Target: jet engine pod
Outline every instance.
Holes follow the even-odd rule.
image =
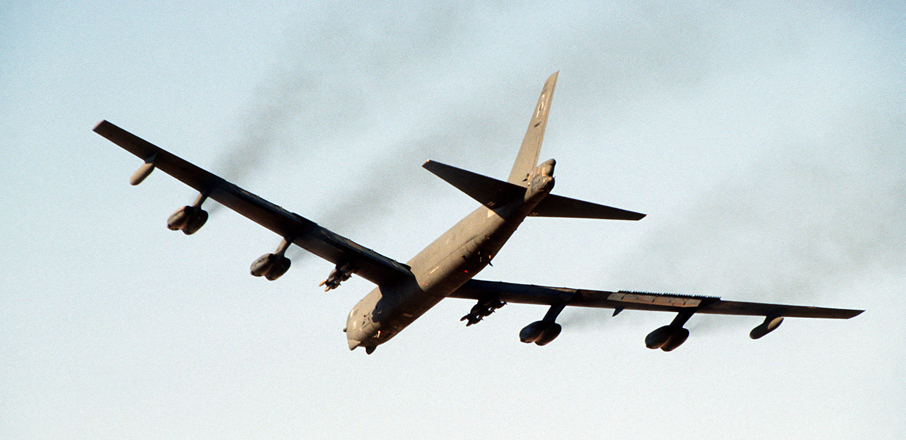
[[[646,336],[645,341],[646,347],[650,349],[655,349],[660,348],[665,345],[675,332],[675,329],[668,325],[659,328],[653,331]]]
[[[183,229],[187,223],[195,208],[190,206],[184,206],[175,212],[168,218],[167,222],[167,226],[170,230],[174,230],[174,231]]]
[[[291,264],[291,260],[285,257],[286,256],[282,256],[278,258],[274,262],[271,268],[265,276],[266,280],[273,281],[277,279],[287,272]]]
[[[251,275],[258,277],[264,276],[268,280],[272,281],[277,279],[284,274],[289,268],[291,264],[290,260],[284,256],[269,253],[261,256],[253,262],[250,268]]]
[[[659,348],[666,352],[672,351],[685,342],[689,335],[689,330],[684,328],[673,325],[668,325],[659,328],[653,331],[646,336],[645,343],[647,348],[651,349],[655,349]]]
[[[534,343],[540,346],[546,345],[555,339],[560,334],[562,327],[558,324],[552,321],[536,321],[523,328],[520,332],[520,341],[526,343]]]
[[[761,324],[753,329],[750,333],[750,338],[754,340],[758,339],[769,333],[777,328],[783,321],[783,317],[766,317],[765,321]]]
[[[187,236],[195,233],[204,225],[208,218],[208,213],[199,207],[189,206],[184,206],[176,211],[168,218],[167,227],[172,230],[182,230]]]
[[[188,222],[182,230],[184,234],[191,235],[198,231],[206,222],[208,218],[208,212],[200,208],[195,208],[195,214],[190,218]]]
[[[552,323],[541,335],[534,343],[539,346],[543,346],[549,343],[555,339],[561,332],[562,326],[556,323]]]
[[[269,271],[272,265],[271,258],[274,255],[269,253],[263,255],[257,259],[251,264],[250,271],[251,275],[258,277],[262,276]]]
[[[531,343],[539,340],[547,329],[551,326],[552,322],[537,321],[528,325],[521,330],[519,336],[522,343]]]
[[[668,340],[660,347],[663,352],[669,352],[675,349],[684,343],[690,334],[688,329],[680,328],[674,332]]]

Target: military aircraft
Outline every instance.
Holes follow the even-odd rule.
[[[749,334],[755,340],[776,329],[785,317],[849,319],[863,311],[748,302],[724,301],[717,297],[626,291],[604,291],[484,281],[472,279],[490,263],[526,217],[559,217],[624,220],[640,220],[646,215],[551,194],[555,164],[553,159],[537,164],[558,73],[554,73],[545,83],[509,177],[506,182],[430,160],[423,167],[478,201],[479,207],[404,264],[380,254],[320,226],[310,220],[267,201],[104,120],[93,131],[145,161],[129,180],[132,185],[140,184],[156,167],[200,192],[193,204],[179,208],[167,221],[168,228],[191,235],[202,227],[209,216],[201,205],[210,198],[283,237],[275,252],[263,255],[251,264],[250,274],[275,281],[291,267],[285,252],[294,244],[334,264],[334,268],[322,283],[326,290],[334,289],[355,273],[378,286],[357,303],[348,315],[345,331],[350,351],[362,346],[369,355],[379,345],[387,342],[444,298],[462,298],[477,302],[463,318],[467,326],[477,323],[508,302],[550,306],[543,318],[524,327],[519,334],[520,341],[545,346],[559,335],[562,327],[554,321],[566,306],[614,308],[614,316],[624,310],[664,311],[677,313],[672,322],[651,332],[645,339],[646,347],[670,352],[686,340],[690,332],[682,326],[696,313],[763,316],[765,320]]]

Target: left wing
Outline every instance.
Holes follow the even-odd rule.
[[[210,198],[283,237],[287,243],[292,243],[345,269],[345,276],[354,273],[379,285],[391,283],[412,275],[409,267],[328,230],[301,216],[265,200],[136,136],[105,120],[101,122],[94,128],[95,132],[123,148],[146,162],[132,178],[132,184],[139,184],[153,169],[158,168],[198,191],[201,195],[196,205]]]
[[[519,334],[522,342],[535,342],[540,345],[548,343],[560,333],[560,326],[554,322],[558,314],[567,306],[615,309],[614,315],[624,310],[634,310],[676,312],[677,316],[671,324],[653,331],[646,339],[646,345],[650,348],[659,348],[669,351],[679,346],[690,333],[682,327],[694,313],[730,315],[764,316],[766,320],[749,334],[755,340],[778,327],[784,317],[846,319],[859,315],[863,310],[840,309],[778,304],[728,301],[716,297],[658,293],[619,291],[605,291],[565,288],[475,280],[470,280],[449,297],[477,300],[478,304],[462,320],[468,320],[467,326],[473,324],[508,302],[551,306],[547,314],[541,321],[530,324]]]

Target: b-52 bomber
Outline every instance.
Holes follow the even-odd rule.
[[[646,215],[553,194],[555,161],[551,159],[537,165],[558,72],[545,82],[509,177],[503,181],[430,160],[422,166],[480,203],[479,207],[404,264],[373,251],[259,197],[104,120],[93,131],[145,161],[129,180],[134,186],[142,182],[156,167],[200,192],[193,204],[179,208],[167,221],[168,228],[191,235],[204,225],[209,215],[201,206],[210,198],[276,233],[282,240],[274,253],[265,254],[251,264],[250,274],[275,281],[291,267],[285,251],[294,244],[332,263],[335,267],[321,284],[330,291],[355,274],[372,282],[378,286],[358,302],[350,312],[344,329],[350,351],[362,346],[368,354],[395,336],[444,298],[461,298],[477,302],[461,320],[472,326],[508,302],[549,306],[543,318],[524,327],[519,334],[520,341],[545,346],[559,335],[562,327],[554,321],[566,306],[612,308],[615,315],[624,310],[676,312],[672,322],[651,332],[645,339],[646,347],[671,352],[690,336],[684,325],[695,313],[761,316],[765,320],[751,331],[750,338],[757,339],[777,328],[785,317],[849,319],[863,311],[721,300],[717,297],[622,291],[604,291],[484,281],[473,278],[490,263],[526,217],[556,217],[639,221]]]

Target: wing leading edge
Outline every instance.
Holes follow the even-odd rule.
[[[379,285],[390,284],[412,275],[409,267],[328,230],[305,218],[259,197],[163,149],[152,144],[105,120],[101,122],[94,128],[95,132],[147,162],[133,178],[133,184],[137,184],[154,168],[158,168],[210,198],[279,235],[288,241],[339,266],[344,265],[355,268],[355,274]],[[145,174],[136,178],[144,168]],[[153,167],[146,166],[153,163]]]

